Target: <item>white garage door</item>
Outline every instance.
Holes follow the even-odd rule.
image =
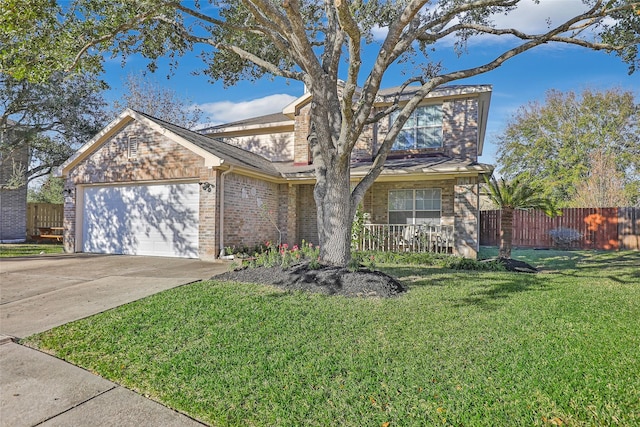
[[[83,233],[82,252],[97,253],[141,255],[198,258],[199,202],[199,187],[197,183],[173,183],[175,184],[87,187],[84,192],[83,211]]]

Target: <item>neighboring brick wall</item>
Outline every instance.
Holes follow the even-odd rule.
[[[2,151],[0,158],[0,241],[22,241],[26,240],[27,218],[27,185],[23,184],[17,188],[4,188],[13,178],[14,172],[18,173],[27,167],[29,157],[28,152],[28,148],[24,146],[11,151]]]
[[[13,241],[26,240],[26,214],[27,186],[23,185],[16,189],[0,189],[0,241]]]

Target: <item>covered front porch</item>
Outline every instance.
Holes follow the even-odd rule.
[[[417,252],[454,253],[454,226],[445,225],[411,224],[364,224],[361,231],[355,236],[354,241],[356,250],[365,251]]]

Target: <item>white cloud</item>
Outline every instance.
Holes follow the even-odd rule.
[[[372,35],[375,41],[383,41],[386,37],[388,33],[388,26],[382,27],[375,25],[371,30]]]
[[[549,25],[555,26],[587,10],[587,6],[584,5],[581,0],[541,0],[538,4],[533,0],[528,0],[520,3],[516,9],[506,15],[504,14],[494,15],[494,21],[498,28],[516,28],[522,31],[531,33],[542,32],[548,29]]]
[[[544,32],[553,26],[556,26],[581,13],[585,12],[587,8],[581,0],[539,0],[522,0],[514,10],[506,14],[502,13],[493,16],[493,21],[497,28],[514,28],[524,32],[533,34]],[[480,36],[469,40],[470,44],[478,43],[497,42],[502,43],[510,37]],[[375,41],[383,41],[388,32],[388,27],[373,26],[372,33]],[[440,41],[440,44],[453,45],[456,37],[452,35]],[[457,18],[451,24],[458,23]]]
[[[284,107],[294,101],[297,97],[286,94],[276,94],[252,100],[239,102],[229,101],[222,101],[200,104],[197,106],[208,115],[212,123],[220,124],[232,122],[248,118],[261,116],[278,112],[281,112]]]

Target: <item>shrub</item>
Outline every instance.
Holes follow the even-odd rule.
[[[579,241],[583,237],[581,233],[574,229],[562,227],[557,228],[552,230],[549,233],[553,241],[555,246],[565,249],[569,247],[573,243]]]
[[[255,260],[247,264],[248,267],[260,267],[258,266],[270,267],[281,266],[284,270],[297,263],[308,260],[310,269],[318,269],[320,265],[318,260],[320,248],[304,241],[300,246],[294,245],[290,249],[288,244],[282,244],[274,247],[270,242],[266,242],[262,251],[253,253]]]
[[[374,268],[376,263],[391,264],[406,264],[411,265],[434,266],[442,268],[458,270],[500,271],[505,271],[504,265],[496,261],[479,261],[452,255],[428,252],[418,253],[408,252],[361,251],[353,254],[355,259],[356,255],[360,261],[362,259],[369,268]]]
[[[503,263],[496,260],[482,261],[454,256],[453,256],[443,261],[443,267],[458,270],[466,270],[489,271],[505,271],[506,269]]]

